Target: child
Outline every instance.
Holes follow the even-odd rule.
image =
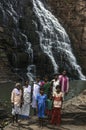
[[[61,123],[61,111],[63,98],[63,92],[62,94],[60,85],[57,85],[56,88],[56,90],[53,94],[53,108],[54,106],[52,114],[51,124],[55,124],[59,126]]]
[[[44,95],[44,90],[41,86],[40,91],[40,92],[37,96],[37,107],[38,111],[39,123],[40,126],[43,127],[43,120],[45,116],[45,112],[46,102],[47,97],[45,93]]]
[[[52,110],[53,104],[52,97],[51,94],[47,100],[46,105],[46,113],[48,117],[49,122],[50,121],[52,114]]]
[[[21,84],[20,83],[16,83],[15,88],[12,90],[11,95],[12,111],[12,115],[13,115],[12,121],[13,119],[13,125],[15,120],[17,124],[18,122],[18,116],[20,111],[21,103],[22,93],[21,88],[20,90]]]

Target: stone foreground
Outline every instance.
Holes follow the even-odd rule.
[[[69,120],[71,121],[73,119],[66,119],[68,120],[64,119],[65,120],[61,122],[63,122],[61,126],[59,126],[59,127],[48,124],[44,124],[44,126],[45,127],[41,128],[38,126],[38,122],[37,117],[34,117],[32,118],[27,121],[28,120],[24,121],[20,121],[18,126],[14,125],[13,127],[10,123],[7,127],[6,126],[4,130],[42,130],[40,129],[49,130],[86,130],[86,125],[81,124],[83,125],[79,124],[72,124],[72,122],[70,123],[66,123],[70,121]]]

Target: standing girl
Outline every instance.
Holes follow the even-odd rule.
[[[52,115],[51,124],[58,125],[58,127],[61,123],[61,111],[63,98],[63,93],[61,91],[60,85],[57,85],[56,88],[56,92],[53,93],[53,111]]]
[[[40,91],[40,92],[37,96],[37,107],[38,111],[39,123],[40,126],[43,127],[43,120],[45,116],[46,100],[47,98],[46,94],[44,94],[44,90],[41,86]]]

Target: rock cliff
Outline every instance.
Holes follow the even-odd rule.
[[[84,0],[76,0],[78,1],[72,0],[52,0],[54,1],[50,0],[46,0],[47,4],[48,4],[50,9],[54,15],[58,18],[59,18],[59,20],[67,31],[71,40],[71,42],[75,55],[77,58],[78,62],[82,68],[83,70],[83,72],[86,76],[86,34],[85,36],[86,32],[86,1]]]
[[[28,64],[34,64],[36,65],[37,73],[42,75],[46,74],[46,73],[50,75],[53,70],[53,65],[52,65],[50,60],[47,55],[43,53],[38,43],[39,43],[39,37],[36,31],[36,24],[40,25],[39,24],[39,22],[36,16],[34,15],[32,1],[30,0],[29,1],[25,0],[20,1],[18,0],[8,0],[8,4],[5,0],[0,2],[0,8],[0,60],[3,64],[3,60],[4,58],[6,64],[0,66],[0,70],[3,71],[7,68],[6,70],[10,71],[13,76],[14,72],[20,73],[21,77],[22,75],[27,73],[27,68]],[[86,1],[84,0],[80,0],[76,1],[72,0],[45,0],[45,4],[48,9],[58,18],[60,22],[66,30],[69,35],[71,41],[72,49],[73,47],[73,52],[77,58],[78,62],[82,68],[83,73],[86,74],[86,61],[85,63],[86,55],[86,34],[85,36],[86,30],[86,18],[85,20],[86,14],[86,8],[85,10],[86,5]],[[2,53],[6,56],[3,58]],[[29,56],[27,50],[28,50],[29,48]],[[42,26],[39,26],[39,31],[41,27]],[[37,23],[33,22],[36,20]],[[10,74],[7,74],[7,78],[8,76]],[[32,55],[32,51],[34,52]]]

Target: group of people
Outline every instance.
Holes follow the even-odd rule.
[[[41,81],[39,75],[37,78],[36,76],[36,80],[32,85],[28,83],[30,82],[29,81],[25,81],[25,85],[22,87],[20,83],[16,83],[14,88],[11,93],[12,112],[13,122],[13,124],[15,120],[17,124],[18,122],[18,118],[19,114],[23,119],[28,119],[30,116],[31,109],[33,109],[33,115],[38,115],[39,121],[39,125],[42,126],[43,126],[43,121],[45,118],[46,115],[50,123],[56,125],[60,125],[61,123],[61,110],[63,101],[66,94],[68,93],[69,89],[69,79],[66,74],[66,70],[64,70],[61,75],[57,74],[54,75],[54,79],[50,81],[49,82],[48,76],[45,76],[43,81]]]

